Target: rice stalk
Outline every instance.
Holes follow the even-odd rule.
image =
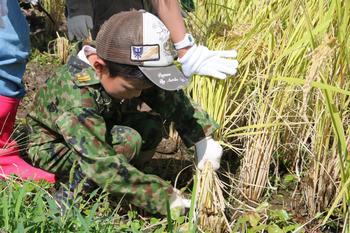
[[[61,64],[65,64],[67,61],[69,55],[70,49],[70,44],[69,40],[64,37],[61,37],[57,32],[57,38],[54,40],[49,42],[48,47],[52,54],[58,58]]]
[[[50,0],[41,0],[41,4],[50,16],[54,22],[50,22],[52,21],[47,18],[45,22],[45,31],[47,35],[54,35],[55,32],[59,31],[61,24],[65,19],[64,10],[65,12],[65,1],[63,0],[54,0],[56,1]]]
[[[206,162],[202,171],[197,168],[196,172],[197,180],[197,187],[195,195],[195,220],[199,229],[204,232],[210,232],[214,233],[227,232],[229,231],[229,223],[226,217],[225,212],[226,203],[222,192],[223,186],[218,176],[214,170],[210,162]]]
[[[224,87],[215,86],[219,83],[200,77],[195,77],[189,89],[189,94],[202,104],[221,125],[219,136],[221,141],[231,148],[237,141],[241,143],[234,145],[236,153],[243,154],[239,184],[242,196],[258,203],[274,181],[279,184],[279,160],[286,161],[284,165],[287,170],[298,177],[298,186],[304,194],[310,217],[319,211],[323,211],[332,204],[335,199],[339,202],[330,210],[333,214],[338,208],[344,216],[344,222],[348,222],[349,191],[345,188],[350,172],[348,150],[344,150],[349,144],[349,109],[350,103],[348,82],[350,58],[349,54],[350,42],[350,2],[343,0],[330,1],[326,0],[257,1],[197,0],[197,14],[190,14],[190,25],[199,41],[210,45],[211,49],[237,48],[240,62],[239,74],[222,84],[229,86],[227,93]],[[225,113],[215,114],[220,111],[218,104],[224,105]]]

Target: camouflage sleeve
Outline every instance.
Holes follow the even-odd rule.
[[[164,120],[169,120],[175,122],[175,127],[186,146],[189,147],[193,145],[200,140],[207,136],[209,136],[220,126],[212,119],[209,116],[200,106],[189,99],[182,90],[178,91],[165,91],[159,88],[152,88],[142,94],[143,99],[152,109],[160,114]]]
[[[156,176],[152,175],[146,175],[128,163],[126,157],[122,154],[117,154],[113,149],[106,141],[106,131],[105,122],[101,116],[89,109],[75,108],[69,112],[65,112],[56,120],[56,124],[59,130],[69,147],[73,148],[82,158],[78,162],[86,176],[91,179],[101,187],[106,187],[111,193],[125,195],[130,198],[135,205],[140,206],[147,209],[151,212],[159,212],[164,213],[165,209],[165,203],[172,191],[172,187],[168,183]],[[164,203],[159,203],[159,197]],[[152,202],[151,200],[158,200]]]

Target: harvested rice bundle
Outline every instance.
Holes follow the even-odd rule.
[[[212,166],[211,162],[206,162],[203,170],[197,169],[196,173],[197,177],[197,184],[195,196],[195,214],[194,219],[197,223],[198,228],[203,231],[216,233],[227,232],[229,228],[229,224],[224,212],[225,208],[225,200],[223,196],[222,190],[223,186],[215,171]]]
[[[69,40],[64,37],[61,37],[57,32],[57,38],[54,40],[49,42],[48,47],[50,52],[58,58],[62,64],[65,64],[67,61],[69,55],[70,45]]]

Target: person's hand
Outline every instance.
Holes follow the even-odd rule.
[[[178,189],[174,188],[173,191],[173,192],[170,198],[170,209],[172,217],[175,218],[180,216],[184,214],[186,209],[190,208],[191,200],[189,199],[184,198],[181,194],[181,193]]]
[[[206,161],[210,161],[212,165],[214,170],[216,170],[220,168],[220,161],[222,156],[223,150],[223,149],[219,143],[210,137],[206,137],[195,144],[197,159],[197,167],[201,170],[203,170]]]
[[[78,40],[82,40],[86,39],[89,35],[89,30],[93,28],[93,24],[92,17],[88,15],[76,15],[78,16],[69,17],[67,21],[68,32],[68,36],[70,40],[73,40],[75,36],[77,39]]]
[[[214,51],[209,50],[207,47],[199,45],[194,45],[185,53],[184,57],[178,58],[178,60],[182,65],[182,70],[185,76],[190,77],[194,74],[204,75],[211,76],[218,79],[226,79],[227,76],[236,74],[238,66],[238,61],[234,58],[236,58],[237,54],[236,50]]]
[[[37,5],[39,0],[23,0],[26,2],[24,3],[29,3],[33,5]]]

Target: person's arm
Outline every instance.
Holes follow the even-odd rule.
[[[85,175],[103,188],[108,183],[108,191],[117,194],[125,195],[136,205],[144,208],[153,213],[158,212],[166,215],[166,205],[167,195],[172,194],[172,186],[158,177],[153,175],[146,175],[128,163],[126,157],[122,154],[116,154],[112,147],[106,141],[106,136],[107,132],[104,119],[92,109],[80,108],[75,108],[67,112],[63,113],[55,122],[61,134],[69,147],[74,149],[81,157],[79,163]]]
[[[220,79],[224,79],[228,76],[236,74],[238,66],[238,63],[236,59],[237,53],[235,50],[219,51],[211,51],[206,46],[200,45],[196,45],[193,37],[186,33],[185,25],[181,13],[181,9],[177,0],[152,0],[152,3],[158,16],[170,32],[171,38],[178,53],[178,60],[182,65],[182,70],[186,77],[190,77],[194,74],[205,75]]]
[[[197,142],[207,137],[212,135],[215,130],[220,126],[212,119],[209,116],[200,106],[189,99],[182,90],[176,91],[166,91],[156,87],[143,91],[141,97],[145,102],[148,105],[156,112],[160,114],[163,120],[172,121],[175,123],[175,127],[186,146],[191,147]]]
[[[220,126],[198,105],[189,99],[182,90],[178,91],[165,91],[159,88],[152,88],[142,94],[143,100],[155,111],[159,113],[164,120],[168,120],[175,123],[175,127],[184,143],[188,147],[195,145],[197,160],[197,165],[199,169],[203,169],[206,161],[210,161],[214,169],[219,169],[221,157],[223,152],[223,149],[218,142],[214,140],[211,136],[215,130]]]
[[[170,32],[171,38],[174,43],[181,41],[184,37],[186,33],[186,29],[182,15],[180,6],[177,0],[152,0],[152,4],[158,16],[159,17]],[[180,58],[181,57],[186,53],[189,48],[184,48],[177,51]]]

